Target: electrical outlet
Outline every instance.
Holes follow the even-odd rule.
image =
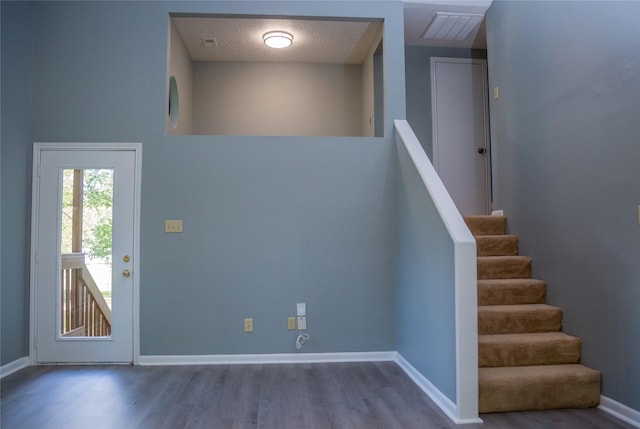
[[[298,316],[297,319],[297,326],[298,330],[306,330],[307,328],[306,320],[306,316]]]
[[[294,317],[288,317],[288,330],[295,330],[296,328],[296,318]]]
[[[253,332],[253,319],[251,318],[245,318],[244,321],[244,332]]]

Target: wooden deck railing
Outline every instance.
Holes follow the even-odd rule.
[[[111,336],[111,311],[85,264],[85,255],[81,253],[62,254],[61,268],[62,272],[62,336]]]

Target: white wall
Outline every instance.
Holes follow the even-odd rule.
[[[192,63],[190,57],[175,25],[170,19],[170,35],[169,72],[167,79],[167,95],[168,93],[168,82],[171,75],[175,76],[177,84],[179,97],[179,113],[177,125],[174,129],[170,124],[167,105],[167,117],[166,121],[168,134],[173,135],[192,134]]]
[[[230,135],[287,135],[310,136],[361,136],[362,99],[361,66],[326,64],[227,62],[193,62],[194,99],[193,134]]]

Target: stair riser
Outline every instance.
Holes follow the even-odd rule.
[[[477,249],[477,256],[517,256],[519,251],[518,237],[509,235],[510,236],[479,236],[475,237]]]
[[[508,305],[531,304],[544,304],[546,297],[546,285],[540,284],[538,285],[528,286],[524,287],[483,285],[478,285],[478,305],[482,306],[493,305]]]
[[[564,341],[560,343],[542,344],[479,344],[479,367],[488,367],[523,366],[530,365],[547,365],[576,364],[580,362],[581,350],[579,339]]]
[[[501,235],[505,234],[506,228],[506,218],[498,216],[474,216],[470,217],[465,217],[464,219],[469,229],[473,235]]]
[[[528,258],[505,257],[503,258],[492,258],[490,259],[478,258],[477,267],[477,271],[478,279],[482,280],[487,279],[506,279],[529,278],[531,277],[531,260]]]
[[[511,384],[499,387],[488,386],[481,382],[479,388],[479,413],[537,410],[572,408],[585,408],[598,406],[600,398],[600,377],[595,377],[568,379],[561,378],[551,381],[530,380],[528,381],[518,380]]]
[[[545,311],[525,313],[516,312],[510,313],[499,312],[499,313],[478,311],[478,330],[480,335],[520,333],[554,332],[562,330],[562,312],[558,310],[556,311]]]

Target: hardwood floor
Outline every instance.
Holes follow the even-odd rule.
[[[275,428],[404,428],[457,428],[404,373],[394,362],[366,363],[239,365],[144,367],[122,366],[51,366],[31,367],[3,379],[1,387],[0,421],[3,429],[90,429]],[[589,409],[481,415],[486,423],[460,426],[466,429],[522,428],[633,428],[597,409]]]

